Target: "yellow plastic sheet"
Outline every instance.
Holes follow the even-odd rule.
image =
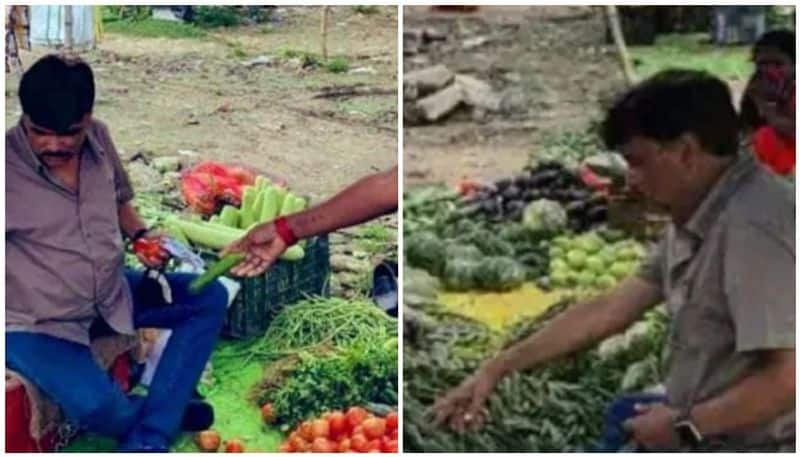
[[[546,292],[530,283],[525,283],[522,287],[508,292],[481,292],[477,291],[465,292],[440,292],[438,298],[439,303],[448,311],[468,317],[483,323],[495,330],[500,330],[522,318],[536,317],[544,312],[566,295],[563,291]]]

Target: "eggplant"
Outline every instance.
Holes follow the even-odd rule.
[[[588,191],[584,189],[572,189],[568,192],[570,192],[570,199],[574,201],[582,200],[586,200],[590,198],[592,194]]]
[[[530,187],[534,187],[538,188],[549,185],[555,181],[560,176],[560,171],[556,170],[544,170],[542,171],[538,171],[536,174],[532,175],[529,181]]]
[[[526,202],[529,202],[542,198],[542,191],[538,189],[529,189],[525,191],[524,190],[522,197]]]
[[[585,226],[583,218],[572,218],[568,220],[568,224],[567,225],[570,230],[574,232],[580,232],[584,231],[584,226]]]
[[[521,174],[516,176],[513,180],[513,184],[518,187],[522,190],[530,187],[529,184],[531,176],[528,174]]]
[[[597,205],[587,209],[585,219],[592,224],[599,223],[607,220],[608,212],[607,206],[603,205]]]
[[[572,215],[576,213],[582,213],[587,207],[587,202],[579,200],[568,203],[566,206],[565,204],[565,209],[568,215]]]
[[[502,197],[506,200],[513,200],[521,197],[522,192],[521,192],[520,188],[512,184],[505,189],[502,193]]]
[[[510,200],[509,202],[508,200],[504,206],[505,210],[510,213],[518,210],[521,211],[525,208],[526,205],[524,201],[518,200]]]
[[[499,192],[501,192],[511,185],[513,181],[509,178],[503,178],[498,180],[494,182],[494,184],[496,188]]]

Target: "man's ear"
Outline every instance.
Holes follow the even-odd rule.
[[[691,133],[683,133],[676,141],[676,151],[678,154],[681,164],[689,170],[692,170],[695,166],[700,155],[704,152],[700,143],[695,135]]]

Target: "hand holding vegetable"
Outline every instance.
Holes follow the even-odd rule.
[[[221,251],[221,256],[235,252],[241,252],[246,254],[246,258],[232,269],[231,273],[238,276],[249,277],[260,275],[270,267],[289,247],[277,233],[273,222],[255,226],[245,236],[229,245]]]
[[[147,231],[136,239],[133,243],[133,251],[140,262],[148,268],[160,269],[164,266],[165,262],[169,259],[170,255],[163,245],[163,234],[153,231]]]
[[[465,380],[457,387],[436,401],[432,408],[435,415],[434,425],[438,426],[447,421],[452,429],[463,433],[467,428],[477,429],[483,426],[487,415],[483,406],[500,378],[492,371],[484,367]]]

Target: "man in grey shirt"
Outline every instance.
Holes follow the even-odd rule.
[[[662,72],[629,91],[610,109],[602,131],[608,147],[619,149],[629,162],[629,184],[652,200],[667,207],[673,219],[662,240],[636,276],[626,279],[609,293],[573,307],[542,330],[484,363],[481,369],[434,404],[437,422],[447,422],[458,430],[481,425],[486,419],[483,405],[498,381],[510,371],[527,369],[582,349],[621,331],[640,318],[646,310],[664,301],[671,317],[669,338],[670,356],[664,401],[649,400],[635,406],[624,426],[630,440],[642,448],[653,450],[709,450],[750,451],[793,450],[795,446],[794,404],[795,398],[795,207],[792,189],[756,162],[750,153],[738,151],[738,121],[726,84],[704,72],[676,71]]]
[[[23,112],[20,122],[6,133],[6,366],[22,374],[60,406],[69,420],[94,432],[118,438],[121,450],[165,450],[179,429],[205,429],[213,420],[213,412],[207,404],[190,399],[210,354],[224,319],[228,297],[225,288],[217,282],[198,295],[189,294],[188,285],[195,275],[167,274],[174,304],[167,305],[133,292],[142,283],[143,273],[125,270],[123,236],[157,244],[157,235],[149,232],[131,204],[133,192],[105,124],[91,118],[95,91],[92,71],[86,63],[48,55],[34,64],[23,76],[18,90]],[[89,347],[91,326],[98,323],[122,334],[133,334],[136,327],[171,328],[172,333],[146,397],[126,396],[93,359]],[[159,267],[163,259],[161,252],[138,256],[147,267]]]

